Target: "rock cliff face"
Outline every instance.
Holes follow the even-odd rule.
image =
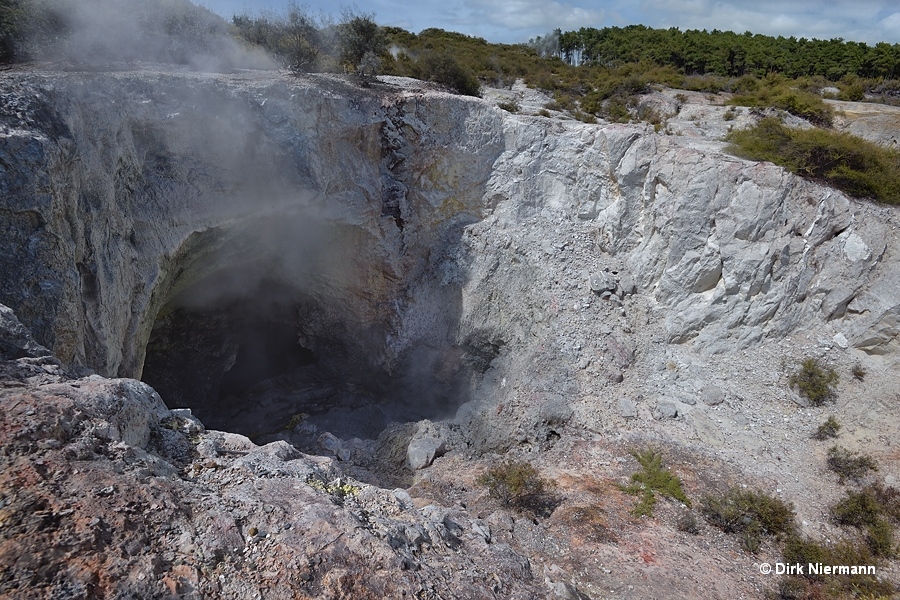
[[[492,216],[500,229],[533,219],[595,235],[595,264],[572,265],[587,271],[609,259],[630,271],[638,288],[668,310],[668,339],[718,350],[792,332],[803,319],[840,321],[851,343],[878,353],[893,348],[897,307],[881,287],[894,254],[887,211],[849,201],[839,193],[797,179],[770,165],[752,164],[632,126],[598,127],[508,115],[480,102],[393,84],[363,93],[333,79],[283,80],[269,76],[216,76],[156,74],[5,74],[3,137],[5,230],[2,298],[63,361],[85,365],[105,375],[140,376],[150,330],[161,309],[179,293],[211,273],[248,265],[308,296],[322,323],[311,330],[343,327],[375,336],[385,356],[371,357],[383,365],[397,358],[411,343],[446,334],[456,323],[440,323],[454,298],[477,286],[465,272],[449,293],[448,254],[465,226]],[[259,281],[241,282],[246,290]]]
[[[230,560],[251,572],[261,522],[281,545],[271,572],[301,571],[269,588],[339,598],[361,580],[380,577],[361,559],[372,547],[390,569],[423,569],[400,580],[377,579],[387,592],[418,594],[440,580],[462,591],[454,597],[535,597],[547,590],[580,598],[559,565],[537,539],[551,532],[491,512],[504,544],[493,544],[480,516],[414,507],[407,495],[367,487],[345,512],[310,490],[341,496],[338,474],[389,487],[416,483],[420,495],[439,502],[474,454],[515,448],[521,452],[566,448],[545,466],[571,483],[582,463],[613,473],[585,437],[632,435],[624,423],[640,423],[634,432],[714,449],[759,476],[782,471],[772,457],[785,455],[814,471],[811,454],[784,441],[800,427],[771,425],[781,404],[794,406],[777,361],[824,353],[843,366],[862,360],[872,371],[866,390],[897,393],[889,366],[895,364],[900,328],[900,262],[896,210],[850,200],[837,191],[792,176],[776,166],[734,159],[717,140],[660,135],[641,125],[597,125],[507,113],[480,100],[451,96],[413,81],[387,78],[366,90],[329,75],[291,78],[269,73],[209,74],[146,71],[113,73],[6,72],[0,75],[0,297],[35,335],[33,341],[5,308],[0,313],[2,363],[10,396],[30,399],[2,425],[23,453],[47,450],[52,461],[104,459],[104,479],[127,469],[136,482],[168,482],[161,498],[188,498],[204,507],[174,513],[192,527],[177,555],[154,565],[150,554],[138,552],[125,562],[83,566],[129,577],[152,572],[173,592],[245,597],[246,589],[210,582],[217,565]],[[29,407],[37,402],[88,420],[76,426],[26,428]],[[895,433],[896,407],[877,405],[878,424],[858,404],[859,439]],[[315,505],[331,532],[315,531],[311,521],[288,533],[276,522],[303,509]],[[243,437],[204,431],[188,413],[169,413],[168,408],[191,406],[209,426],[250,434],[262,449]],[[344,536],[344,545],[325,554],[343,567],[317,568],[313,538],[327,545]],[[814,480],[776,481],[799,502]],[[480,551],[496,572],[517,573],[508,585],[479,570]],[[112,378],[144,378],[160,391],[129,380],[75,379],[86,368]],[[747,418],[765,414],[765,457]],[[445,573],[480,572],[473,588]],[[447,557],[465,537],[465,565]],[[409,469],[432,463],[433,476],[419,478]],[[523,555],[543,566],[545,589]],[[228,498],[206,506],[201,488]],[[283,441],[336,460],[301,455]],[[263,510],[266,504],[284,505],[279,517]],[[62,511],[64,501],[47,497],[40,501]],[[158,542],[162,524],[146,535]],[[153,587],[127,579],[143,593]],[[816,415],[797,417],[810,427]]]

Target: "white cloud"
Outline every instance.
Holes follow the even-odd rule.
[[[705,0],[644,0],[640,5],[641,9],[635,18],[650,26],[664,27],[676,26],[682,29],[715,29],[742,32],[747,30],[762,34],[827,39],[838,37],[869,42],[886,41],[896,44],[900,22],[891,27],[890,19],[894,16],[879,20],[879,16],[888,12],[893,3],[882,0],[833,0],[827,3],[805,0],[787,2],[783,0],[757,0],[751,3],[746,2]]]
[[[900,12],[895,12],[882,20],[880,25],[883,30],[887,30],[900,31]]]
[[[467,0],[466,4],[471,10],[469,18],[481,23],[498,26],[512,30],[529,30],[538,29],[544,31],[549,31],[556,28],[573,29],[588,26],[602,27],[604,11],[593,10],[555,1],[535,0]]]

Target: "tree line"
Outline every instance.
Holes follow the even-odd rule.
[[[754,34],[748,31],[741,34],[728,31],[682,30],[676,28],[654,29],[639,24],[624,27],[588,28],[564,32],[559,29],[548,35],[531,40],[529,44],[544,56],[556,56],[570,65],[591,65],[611,67],[640,62],[675,67],[685,74],[714,74],[726,77],[740,77],[746,75],[762,77],[775,72],[790,78],[820,76],[835,82],[849,75],[865,78],[895,79],[900,77],[900,44],[878,43],[872,46],[861,42],[845,41],[841,38],[824,40]]]

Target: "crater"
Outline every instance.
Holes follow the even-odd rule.
[[[182,251],[173,289],[177,290],[158,312],[147,343],[141,379],[156,389],[170,408],[187,407],[210,429],[241,433],[260,443],[284,438],[304,452],[320,452],[318,440],[325,431],[343,439],[376,439],[389,424],[448,418],[469,398],[477,372],[486,357],[466,351],[452,343],[460,289],[429,282],[428,276],[409,283],[379,262],[379,253],[365,234],[344,227],[268,221],[239,231],[198,234]],[[403,328],[412,311],[424,322],[430,335],[417,337]],[[410,287],[416,288],[420,297],[412,301]],[[428,314],[440,317],[428,322]],[[249,239],[265,240],[252,245]]]

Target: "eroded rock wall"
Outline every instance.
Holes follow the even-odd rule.
[[[348,339],[372,326],[375,335],[395,341],[376,362],[391,363],[409,338],[446,335],[446,327],[422,319],[418,329],[408,318],[400,335],[395,322],[413,300],[406,294],[413,281],[424,281],[463,225],[480,218],[483,187],[498,152],[500,118],[481,104],[438,95],[426,102],[423,94],[395,87],[368,94],[329,77],[300,81],[268,75],[237,77],[145,73],[110,75],[62,74],[6,74],[2,146],[4,199],[3,282],[0,295],[64,361],[88,366],[106,375],[139,376],[148,334],[159,310],[181,290],[223,267],[243,264],[278,279],[299,281],[319,310],[311,334],[324,336],[340,325]]]
[[[627,327],[661,328],[662,341],[688,345],[705,352],[725,352],[813,328],[874,354],[895,350],[900,308],[894,286],[897,248],[894,211],[851,200],[831,189],[799,179],[774,166],[739,160],[722,153],[722,143],[659,135],[644,126],[595,125],[508,114],[479,101],[423,89],[420,84],[392,78],[366,91],[333,77],[287,78],[273,74],[211,75],[143,72],[114,74],[4,73],[2,152],[4,205],[1,297],[64,362],[86,365],[108,375],[139,375],[150,330],[159,312],[178,294],[226,265],[295,285],[311,311],[301,329],[302,342],[313,351],[329,352],[326,340],[341,339],[340,361],[367,361],[388,372],[417,349],[459,344],[481,373],[505,352],[523,355],[572,346],[575,337],[592,337],[609,325],[589,308],[603,293],[590,278],[612,272],[613,292],[636,291],[652,317],[638,324],[622,308]],[[576,327],[558,315],[574,302],[584,322]],[[634,350],[619,339],[601,344],[603,354],[611,346]]]

